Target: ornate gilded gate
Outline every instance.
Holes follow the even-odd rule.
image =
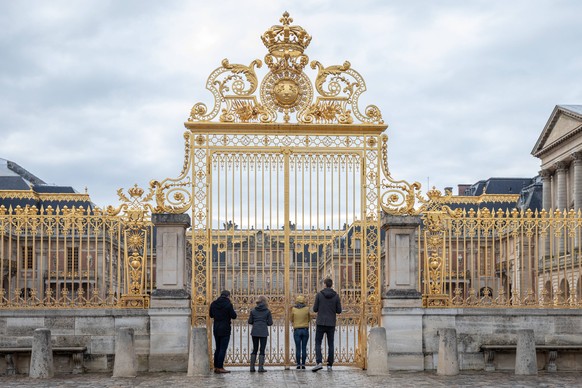
[[[362,113],[358,106],[358,98],[366,89],[363,78],[346,61],[343,65],[326,67],[314,60],[310,67],[317,71],[314,83],[303,71],[309,59],[303,52],[312,39],[302,27],[290,25],[292,20],[286,12],[281,19],[282,25],[273,26],[261,37],[269,52],[264,58],[269,71],[260,83],[255,70],[263,66],[259,59],[247,66],[224,61],[209,77],[207,87],[216,99],[210,112],[202,102],[195,104],[185,125],[186,154],[182,174],[177,178],[151,183],[156,190],[158,211],[183,212],[192,209],[192,291],[193,325],[211,326],[207,308],[223,289],[230,289],[239,317],[235,323],[227,364],[248,364],[250,336],[246,320],[257,296],[263,294],[268,297],[275,321],[269,337],[267,363],[288,366],[295,361],[289,313],[296,295],[304,295],[310,305],[325,277],[331,277],[341,297],[344,311],[339,318],[336,334],[336,359],[338,364],[365,366],[367,328],[379,324],[381,304],[381,209],[395,213],[412,210],[418,186],[392,180],[387,169],[385,128],[379,109],[372,104]]]

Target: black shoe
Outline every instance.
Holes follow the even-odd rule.
[[[297,364],[296,369],[300,370],[298,369],[301,369],[301,367],[302,366],[298,365]]]
[[[301,369],[305,370],[306,368],[304,364],[303,366],[302,364]]]

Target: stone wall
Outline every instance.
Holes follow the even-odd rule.
[[[444,328],[456,328],[458,346],[459,366],[461,370],[484,370],[484,355],[479,347],[485,344],[517,344],[517,331],[523,329],[534,329],[536,345],[580,345],[580,352],[559,352],[556,362],[558,370],[582,370],[582,315],[576,309],[528,309],[522,308],[500,309],[427,309],[416,307],[383,307],[383,324],[386,328],[390,366],[391,370],[437,370],[439,341],[438,330]],[[515,353],[510,352],[495,354],[495,368],[501,370],[510,370],[514,368]],[[548,355],[538,351],[538,366],[541,370],[546,364]]]
[[[135,344],[140,372],[148,370],[148,358],[150,346],[150,320],[148,310],[126,309],[45,310],[30,310],[13,311],[0,310],[0,347],[31,347],[34,329],[43,327],[51,330],[53,346],[86,346],[87,350],[84,360],[86,370],[92,372],[112,372],[114,357],[115,330],[120,327],[130,327],[134,329],[135,335]],[[70,357],[55,355],[55,370],[59,373],[72,372],[72,366]],[[28,373],[30,359],[29,355],[19,355],[16,361],[18,373]],[[0,357],[0,375],[6,374],[6,363],[4,357]]]

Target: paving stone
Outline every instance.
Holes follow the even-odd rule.
[[[3,388],[22,387],[77,387],[86,388],[109,387],[113,388],[138,387],[170,387],[174,388],[200,386],[207,388],[227,387],[231,388],[248,387],[283,387],[287,388],[306,387],[346,388],[351,387],[365,388],[394,387],[400,388],[409,387],[537,387],[571,387],[582,386],[578,373],[551,373],[541,372],[536,376],[517,376],[512,372],[471,372],[463,371],[457,376],[439,376],[434,372],[392,372],[387,376],[368,376],[366,372],[358,369],[338,367],[334,367],[334,371],[329,372],[324,369],[315,374],[309,370],[287,370],[271,367],[266,374],[249,373],[246,368],[230,368],[233,373],[221,375],[212,374],[207,377],[189,377],[185,373],[138,373],[137,378],[112,378],[110,373],[96,373],[77,375],[58,375],[51,379],[40,381],[31,379],[23,375],[15,376],[0,376],[0,384]]]

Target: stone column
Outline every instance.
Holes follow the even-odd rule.
[[[422,295],[419,291],[418,277],[419,275],[418,250],[416,233],[421,222],[420,217],[410,216],[398,216],[384,215],[382,220],[385,233],[385,241],[386,253],[384,257],[385,267],[383,283],[385,287],[383,294],[382,326],[386,329],[389,369],[394,370],[424,370],[424,360],[422,332],[423,328],[422,317]]]
[[[191,326],[191,317],[190,290],[186,290],[186,230],[190,224],[190,217],[186,214],[152,214],[152,220],[156,228],[156,288],[152,293],[149,312],[150,320],[150,336],[149,371],[186,371],[188,363],[188,353],[189,337]]]
[[[552,176],[551,171],[546,169],[539,172],[542,182],[542,205],[543,209],[549,212],[555,207],[552,205],[551,182],[551,178]]]
[[[552,185],[551,187],[552,179],[552,172],[547,169],[539,171],[542,182],[542,208],[548,212],[548,213],[552,211],[555,206],[553,206],[552,197]],[[550,253],[550,235],[548,234],[545,236],[539,236],[539,243],[543,250],[543,256],[549,257]]]
[[[555,209],[562,211],[568,208],[567,199],[567,180],[568,162],[558,162],[556,165],[556,204]]]
[[[572,162],[572,166],[574,177],[574,188],[573,192],[574,198],[574,210],[578,211],[578,210],[582,209],[582,152],[579,151],[572,154],[574,161]]]
[[[567,196],[567,179],[568,163],[563,161],[556,164],[557,169],[556,172],[556,192],[557,190],[556,210],[559,210],[561,212],[568,209]],[[564,244],[564,236],[562,235],[557,239],[556,244],[556,248],[555,250],[557,254],[562,255],[564,252],[565,245]]]

